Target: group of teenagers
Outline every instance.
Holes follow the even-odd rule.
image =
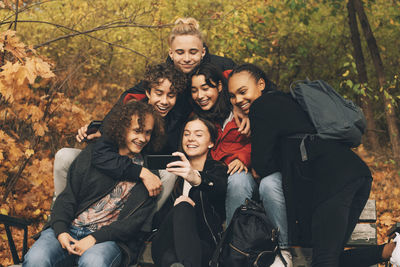
[[[64,148],[56,153],[54,167],[55,200],[50,219],[24,258],[23,266],[128,266],[135,262],[144,239],[152,232],[152,256],[156,266],[165,267],[173,266],[196,267],[207,266],[222,235],[224,222],[228,226],[236,209],[255,194],[259,195],[269,220],[279,231],[279,246],[288,267],[293,265],[290,247],[294,242],[311,244],[313,250],[312,267],[367,266],[389,260],[394,264],[400,264],[400,245],[396,247],[397,241],[361,249],[344,250],[344,246],[353,231],[370,193],[372,178],[369,168],[348,146],[337,141],[316,138],[304,140],[309,160],[302,162],[299,148],[301,139],[285,137],[300,133],[315,134],[315,129],[307,114],[291,96],[277,89],[260,68],[251,64],[237,65],[230,59],[210,54],[196,20],[192,18],[177,19],[169,37],[169,55],[166,62],[148,67],[143,81],[125,92],[104,119],[99,131],[87,135],[87,125],[78,130],[77,141],[90,140],[84,149]],[[153,171],[143,166],[145,154],[173,154],[181,159],[168,164],[165,170]],[[279,256],[271,266],[285,266]]]

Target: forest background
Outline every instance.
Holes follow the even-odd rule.
[[[94,0],[2,0],[0,7],[0,213],[24,218],[32,222],[28,234],[37,233],[49,216],[53,192],[52,166],[55,152],[62,147],[84,147],[74,141],[77,129],[94,119],[102,119],[123,91],[131,87],[141,79],[146,65],[165,61],[168,51],[167,38],[174,21],[177,17],[190,16],[198,18],[211,53],[232,58],[237,63],[248,62],[258,64],[281,89],[287,91],[291,82],[304,79],[324,79],[342,94],[362,107],[368,120],[368,128],[362,145],[356,150],[373,171],[374,181],[371,197],[377,200],[378,222],[378,237],[380,242],[385,241],[385,232],[394,222],[400,221],[399,188],[400,139],[398,134],[400,89],[399,83],[400,65],[400,2],[393,0],[349,0],[229,0]],[[4,228],[0,228],[0,265],[12,264]],[[20,246],[23,234],[16,231],[16,237]]]

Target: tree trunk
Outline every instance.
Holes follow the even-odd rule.
[[[385,89],[386,82],[383,64],[380,55],[376,40],[372,32],[368,19],[366,15],[361,0],[350,0],[354,2],[354,6],[361,24],[367,43],[375,68],[382,93],[381,96],[384,102],[385,108],[385,114],[388,127],[389,135],[394,159],[395,159],[398,164],[400,160],[400,145],[399,130],[396,123],[396,118],[395,111],[391,102],[391,99],[385,96]]]
[[[349,1],[347,5],[350,29],[351,33],[351,38],[353,45],[353,54],[356,64],[358,75],[358,79],[361,87],[367,86],[368,80],[366,67],[361,44],[356,15],[353,2]],[[361,105],[367,121],[366,138],[367,142],[367,146],[374,151],[378,151],[380,149],[378,136],[375,130],[376,128],[376,123],[373,116],[373,112],[371,100],[368,96],[362,94],[361,99]]]

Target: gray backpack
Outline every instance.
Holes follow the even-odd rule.
[[[321,80],[310,81],[309,79],[304,81],[296,82],[294,88],[291,86],[290,90],[293,97],[308,114],[317,132],[316,134],[299,134],[288,137],[291,138],[303,138],[300,147],[303,162],[308,159],[304,144],[304,140],[308,137],[312,138],[316,136],[322,139],[332,139],[340,141],[352,147],[356,147],[361,144],[361,139],[366,127],[366,120],[361,109],[351,101],[344,98],[340,95],[328,84]]]

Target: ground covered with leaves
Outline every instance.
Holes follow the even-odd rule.
[[[399,188],[400,178],[399,171],[392,162],[381,155],[373,155],[362,147],[357,148],[357,153],[367,162],[373,173],[374,181],[370,198],[376,200],[377,212],[378,242],[382,243],[387,241],[386,234],[389,228],[396,222],[400,222],[400,186]],[[53,159],[47,158],[40,160],[34,160],[34,164],[44,164],[47,171],[42,173],[38,173],[41,177],[42,182],[32,186],[31,181],[28,177],[19,180],[12,196],[8,198],[8,201],[0,206],[0,210],[2,214],[18,215],[18,217],[29,218],[32,222],[28,229],[30,236],[39,232],[46,221],[50,212],[53,190],[53,182],[52,169]],[[6,234],[2,226],[0,229],[0,265],[5,266],[12,264],[12,260],[7,241]],[[13,230],[15,240],[20,251],[22,247],[23,231]],[[29,237],[29,247],[34,243],[33,239]]]

